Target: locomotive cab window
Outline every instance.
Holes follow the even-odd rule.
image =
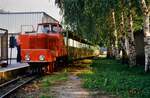
[[[51,31],[51,26],[47,25],[38,25],[38,29],[37,32],[40,33],[50,33]]]
[[[61,28],[60,24],[59,26],[57,25],[53,25],[51,26],[52,30],[52,33],[60,33],[62,28]]]
[[[42,23],[44,24],[39,24],[37,30],[38,33],[60,33],[62,29],[61,25],[54,23]]]

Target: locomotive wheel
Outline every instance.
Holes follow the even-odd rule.
[[[43,66],[39,66],[38,69],[38,74],[43,74],[42,67]]]
[[[54,62],[49,62],[51,63],[48,63],[47,69],[48,67],[48,72],[46,73],[53,73],[54,71]]]
[[[41,64],[39,64],[31,63],[30,65],[30,69],[32,74],[42,74],[43,73]]]
[[[43,74],[47,73],[48,69],[47,64],[45,64],[42,68]]]
[[[53,61],[51,65],[52,67],[52,72],[54,72],[54,63]]]
[[[51,73],[51,67],[50,62],[47,67],[48,69],[47,73],[49,73],[47,74]]]

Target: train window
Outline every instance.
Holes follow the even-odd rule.
[[[48,25],[39,25],[38,28],[38,33],[50,33],[51,31],[51,27]]]
[[[62,28],[60,28],[62,27],[57,25],[53,25],[51,26],[52,30],[52,33],[60,33]]]
[[[38,33],[50,33],[51,31],[51,27],[48,25],[39,25],[38,28]]]
[[[52,26],[52,31],[53,33],[57,33],[58,31],[58,27],[54,26]]]
[[[58,24],[50,23],[42,23],[44,24],[39,24],[37,30],[38,33],[60,33],[62,29],[62,26]]]

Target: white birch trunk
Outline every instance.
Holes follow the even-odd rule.
[[[145,47],[145,71],[146,73],[149,69],[150,64],[148,63],[150,62],[148,58],[149,58],[150,54],[150,37],[149,24],[149,14],[145,15],[144,16],[144,28],[145,40],[145,44],[146,42]]]
[[[119,58],[118,47],[118,37],[116,27],[115,13],[114,9],[113,8],[112,12],[112,16],[114,29],[115,43],[115,45],[113,47],[113,54],[117,60]]]
[[[131,67],[135,65],[136,65],[136,52],[134,39],[133,30],[133,21],[132,17],[131,8],[130,10],[128,20],[129,20],[128,23],[129,21],[128,30],[129,28],[128,35],[129,40],[128,38],[129,48],[129,55],[128,53],[129,59],[129,66]],[[130,5],[130,4],[129,3],[129,5]]]
[[[123,61],[121,62],[127,62],[126,59],[127,61],[127,56],[129,52],[129,49],[128,40],[125,33],[125,26],[124,22],[125,24],[124,20],[125,22],[124,17],[124,10],[121,14],[121,41],[122,55],[122,59]],[[123,53],[124,52],[126,53]]]
[[[142,29],[144,29],[145,39],[145,44],[146,42],[145,47],[145,72],[147,72],[149,68],[149,64],[150,66],[149,62],[150,62],[148,58],[149,58],[150,54],[150,35],[149,24],[150,10],[150,4],[148,7],[146,4],[145,0],[140,0],[141,4],[142,12],[143,10],[144,19],[143,20],[144,24],[144,28]]]

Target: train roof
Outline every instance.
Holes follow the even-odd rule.
[[[71,31],[65,31],[63,32],[65,37],[66,36],[67,36],[66,32],[67,33],[68,32],[68,38],[70,38],[74,40],[79,41],[79,42],[91,45],[95,45],[93,43],[83,38],[80,38],[82,37],[77,35],[73,32]]]

